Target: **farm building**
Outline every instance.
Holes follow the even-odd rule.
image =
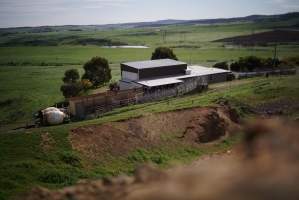
[[[84,119],[88,116],[96,117],[115,108],[132,104],[148,102],[158,100],[169,97],[173,97],[200,90],[207,87],[209,83],[213,83],[227,81],[228,76],[231,72],[226,70],[196,66],[187,66],[186,63],[174,60],[166,59],[157,60],[123,63],[121,65],[121,79],[119,82],[120,91],[110,91],[103,93],[87,96],[71,98],[69,100],[69,111],[72,116],[78,119]]]
[[[179,84],[183,84],[187,81],[189,81],[192,79],[200,79],[207,84],[212,83],[227,81],[228,76],[231,72],[230,71],[214,68],[210,68],[199,66],[187,66],[187,63],[169,59],[163,59],[157,60],[135,62],[123,63],[121,65],[121,80],[119,81],[120,89],[125,90],[135,88],[140,88],[151,89],[164,86],[174,86]]]

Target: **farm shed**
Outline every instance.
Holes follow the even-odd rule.
[[[190,79],[194,79],[195,77],[200,78],[206,83],[203,84],[222,82],[227,81],[228,77],[231,72],[226,70],[215,68],[211,68],[200,66],[187,66],[187,63],[169,59],[160,59],[162,60],[141,61],[137,62],[121,63],[121,75],[122,79],[119,81],[120,89],[125,90],[135,88],[143,88],[147,89],[160,88],[166,86],[174,86],[184,84],[186,80]]]
[[[226,70],[196,66],[187,66],[186,63],[168,59],[164,59],[160,60],[146,61],[125,63],[121,64],[121,71],[122,79],[119,81],[120,91],[110,91],[103,93],[80,97],[70,98],[69,101],[69,112],[73,118],[80,119],[84,119],[89,116],[94,117],[99,116],[103,113],[110,111],[114,108],[125,106],[132,104],[155,101],[165,98],[174,97],[186,94],[190,92],[199,91],[207,87],[209,83],[222,82],[227,80],[227,76],[232,72]]]

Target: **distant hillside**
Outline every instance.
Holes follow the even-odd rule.
[[[263,32],[250,35],[240,36],[228,38],[226,38],[214,41],[215,42],[223,42],[235,44],[240,45],[265,45],[269,43],[284,43],[299,42],[299,31],[291,30],[275,30],[273,31]]]
[[[54,26],[28,27],[8,28],[4,28],[0,29],[0,32],[14,31],[23,32],[49,32],[67,30],[72,31],[95,30],[115,29],[134,28],[157,27],[172,25],[207,25],[216,24],[239,23],[275,23],[282,27],[286,26],[283,22],[288,22],[287,27],[292,26],[298,27],[299,21],[299,12],[295,12],[293,13],[282,14],[276,15],[253,15],[245,17],[225,18],[210,19],[190,20],[178,20],[172,19],[155,21],[151,22],[126,23],[118,24],[94,25],[76,25]]]
[[[227,18],[210,19],[202,20],[193,20],[185,22],[185,24],[219,24],[228,23],[247,22],[275,22],[289,20],[294,19],[298,19],[299,21],[299,12],[293,12],[295,13],[291,13],[276,15],[253,15],[245,17]]]

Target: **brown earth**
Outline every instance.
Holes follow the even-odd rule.
[[[115,122],[111,122],[100,125],[89,126],[77,128],[71,131],[70,138],[72,147],[92,159],[100,158],[104,155],[124,155],[137,148],[146,148],[164,144],[163,136],[173,137],[175,142],[181,142],[193,144],[204,143],[217,140],[222,137],[227,135],[232,131],[239,128],[238,121],[238,117],[235,110],[232,109],[228,106],[220,106],[214,107],[196,108],[164,113],[153,114],[138,118]]]
[[[290,115],[299,111],[299,102],[289,99],[279,99],[277,100],[271,101],[264,103],[261,104],[255,107],[255,112],[260,115],[269,116]]]
[[[44,152],[48,152],[49,150],[53,149],[54,144],[55,146],[55,142],[54,140],[50,135],[48,132],[44,132],[46,133],[42,133],[41,136],[41,141],[40,145],[42,149]]]
[[[272,30],[274,31],[270,31],[259,33],[249,35],[232,37],[230,38],[226,38],[214,41],[215,42],[224,42],[231,43],[239,45],[263,45],[269,43],[281,43],[298,42],[299,40],[299,31],[295,30]]]
[[[288,122],[275,119],[269,120],[260,119],[254,123],[248,124],[245,129],[246,136],[241,146],[237,150],[239,154],[232,153],[224,155],[219,155],[202,160],[194,165],[177,168],[165,171],[158,170],[149,166],[144,166],[137,169],[133,177],[128,177],[124,176],[110,179],[83,183],[57,191],[52,191],[41,188],[36,188],[28,194],[22,197],[22,199],[29,200],[36,200],[40,199],[51,200],[73,199],[80,200],[86,199],[91,200],[99,199],[124,200],[194,200],[203,199],[207,200],[228,199],[234,200],[241,199],[249,200],[256,199],[271,199],[275,200],[280,199],[298,199],[299,193],[299,136],[298,131],[299,125]]]

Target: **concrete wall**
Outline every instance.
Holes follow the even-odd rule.
[[[208,83],[206,77],[192,77],[194,78],[189,78],[183,79],[184,83],[177,84],[172,87],[163,88],[163,87],[150,90],[150,91],[145,92],[143,96],[138,99],[137,100],[138,103],[142,103],[147,102],[164,99],[165,98],[174,97],[186,94],[194,91],[203,89],[203,88],[207,87]]]
[[[139,80],[139,76],[138,73],[125,71],[123,71],[121,72],[122,78],[122,80],[127,80],[134,81]]]
[[[226,82],[228,79],[228,75],[231,73],[218,73],[220,74],[216,74],[208,75],[208,81],[210,84],[215,83]]]
[[[141,88],[142,86],[139,84],[133,82],[129,82],[121,80],[121,81],[118,82],[120,89],[121,90],[129,90],[137,88]]]

